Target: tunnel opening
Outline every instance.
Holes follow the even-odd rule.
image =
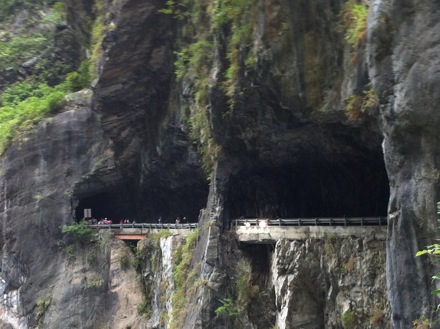
[[[274,167],[256,167],[243,169],[230,177],[227,206],[227,213],[230,221],[237,218],[307,218],[350,217],[365,217],[386,216],[389,196],[389,183],[382,157],[375,157],[341,163],[334,163],[322,161]]]
[[[77,197],[77,206],[75,207],[74,214],[76,221],[82,220],[85,216],[85,209],[91,209],[91,217],[98,220],[105,219],[111,220],[116,224],[123,220],[128,219],[131,224],[134,220],[137,223],[157,223],[161,217],[161,223],[174,223],[178,217],[181,223],[193,223],[198,221],[200,210],[205,206],[208,193],[208,186],[206,182],[189,186],[183,186],[173,189],[159,185],[151,185],[139,187],[134,184],[122,184],[105,189],[93,194],[92,192],[88,191],[87,196]]]
[[[80,198],[75,209],[75,217],[78,222],[84,218],[94,218],[98,220],[106,219],[111,220],[115,223],[119,223],[121,219],[130,219],[131,221],[136,220],[138,216],[136,202],[136,191],[121,185],[112,187],[94,194],[89,191],[89,196]],[[90,209],[91,214],[90,215],[83,210]]]
[[[105,192],[86,198],[80,200],[78,205],[75,210],[75,217],[78,221],[86,217],[90,217],[85,215],[84,209],[91,209],[91,218],[95,218],[99,220],[108,218],[112,220],[116,223],[115,219],[129,218],[133,218],[134,216],[132,209],[127,203],[121,202],[120,198],[117,194],[109,192]]]

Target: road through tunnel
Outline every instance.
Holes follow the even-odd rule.
[[[353,217],[386,216],[389,196],[389,185],[383,160],[379,157],[359,160],[349,160],[343,163],[319,162],[310,162],[278,167],[256,167],[242,170],[231,177],[229,186],[227,207],[230,220],[241,217],[248,218],[280,218]]]
[[[207,183],[180,186],[172,189],[162,185],[149,184],[141,187],[131,183],[127,183],[107,187],[103,190],[101,186],[97,191],[90,190],[83,194],[76,196],[76,206],[74,210],[74,215],[77,222],[84,218],[84,209],[91,209],[91,217],[98,220],[107,218],[115,223],[119,223],[121,219],[129,219],[131,223],[134,220],[139,223],[157,222],[160,216],[162,223],[174,223],[177,217],[181,218],[181,222],[197,222],[200,210],[205,206],[208,193],[208,188]]]

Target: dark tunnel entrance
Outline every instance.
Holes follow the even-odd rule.
[[[128,184],[112,187],[98,193],[85,197],[79,198],[78,203],[75,209],[75,218],[77,222],[84,218],[84,209],[91,209],[91,215],[98,220],[106,218],[113,221],[113,223],[119,223],[121,219],[129,219],[131,223],[134,220],[139,223],[157,222],[159,217],[162,217],[161,223],[173,223],[178,216],[183,221],[184,217],[186,222],[197,222],[200,210],[205,206],[208,194],[208,185],[206,183],[198,185],[186,186],[178,188],[172,189],[154,185],[149,185],[143,188]]]
[[[75,216],[77,220],[81,220],[84,216],[84,209],[91,209],[92,218],[101,219],[107,218],[112,220],[116,223],[115,219],[119,219],[117,220],[128,218],[132,219],[136,216],[133,205],[129,202],[127,200],[123,201],[121,196],[116,193],[109,192],[105,192],[86,198],[80,200],[78,205],[75,210]]]
[[[354,217],[386,216],[389,196],[389,185],[383,160],[366,160],[360,161],[348,161],[342,164],[324,162],[269,168],[265,167],[246,169],[231,177],[230,181],[227,206],[229,220],[242,217],[247,218],[279,218]]]

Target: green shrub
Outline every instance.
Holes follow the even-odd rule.
[[[136,309],[139,315],[143,315],[148,313],[149,309],[149,308],[146,302],[143,302],[139,303],[136,307]]]
[[[68,257],[69,258],[73,259],[74,258],[75,258],[76,249],[75,246],[76,245],[70,244],[68,245],[67,245],[65,250]]]
[[[172,297],[173,308],[172,311],[171,322],[169,325],[169,329],[177,329],[179,324],[178,322],[182,317],[191,296],[191,289],[195,283],[195,276],[197,273],[197,267],[194,271],[190,271],[190,267],[192,260],[194,251],[199,234],[199,230],[197,228],[187,236],[185,244],[175,250],[173,254],[173,261],[174,265],[173,270],[173,276],[175,287]]]
[[[341,23],[345,32],[345,39],[351,46],[356,47],[365,42],[366,38],[367,26],[368,6],[354,3],[354,0],[351,0],[346,3],[342,12]]]
[[[0,3],[0,21],[1,21],[6,18],[8,18],[19,9],[24,9],[35,8],[36,6],[44,4],[46,0],[31,0],[33,1],[25,0],[1,0]]]
[[[438,261],[438,255],[440,255],[440,244],[436,243],[433,244],[428,246],[423,250],[417,252],[415,256],[429,255],[432,257],[434,262]],[[424,325],[430,322],[426,319],[427,318],[423,316],[416,321],[419,321],[420,325]],[[432,276],[432,280],[439,282],[440,280],[440,272],[439,272]],[[440,288],[436,288],[432,290],[432,294],[436,295],[440,294]],[[436,313],[436,321],[440,321],[440,317],[438,315],[438,311],[440,308],[440,303],[436,308],[437,312]],[[440,215],[440,202],[437,202],[436,207],[437,205],[437,214]],[[440,218],[438,218],[437,221],[440,222]],[[425,328],[421,326],[420,326],[420,328]],[[425,327],[428,328],[430,327]]]
[[[239,312],[244,313],[247,309],[249,305],[254,299],[258,297],[259,293],[259,286],[253,284],[252,269],[250,262],[246,260],[241,260],[238,264],[238,277],[236,285],[237,296],[237,300],[236,305]]]
[[[89,281],[88,281],[85,286],[88,289],[98,289],[104,286],[104,280],[102,279],[94,279]]]
[[[51,8],[52,12],[56,13],[62,19],[60,20],[64,20],[66,18],[67,14],[67,8],[66,4],[60,1],[56,2],[51,6]]]
[[[172,234],[169,230],[160,230],[160,231],[150,234],[147,237],[156,248],[160,247],[159,246],[160,241],[162,238],[166,238],[173,235]],[[144,256],[145,254],[145,250],[138,250],[137,253],[137,255],[139,251],[139,256]]]
[[[87,254],[86,259],[89,264],[93,264],[96,260],[97,259],[97,255],[95,251],[89,251]]]
[[[352,95],[345,100],[346,104],[347,117],[351,121],[355,121],[360,119],[364,113],[378,106],[379,104],[379,100],[375,92],[375,90],[371,85],[367,85],[368,89],[363,91],[361,95]]]
[[[131,262],[131,266],[136,270],[138,270],[139,269],[141,265],[141,261],[138,257],[134,257]]]
[[[236,84],[245,66],[252,66],[256,61],[255,55],[251,48],[253,28],[255,20],[256,11],[253,0],[227,0],[220,2],[213,17],[213,26],[221,30],[225,26],[230,26],[231,33],[227,47],[227,58],[230,63],[225,75],[226,79],[224,85],[226,93],[229,97],[231,108],[233,105],[236,92]]]
[[[189,0],[179,1],[177,3],[173,0],[167,0],[166,2],[166,6],[163,8],[159,10],[159,12],[164,14],[173,15],[174,18],[181,20],[185,18],[190,16],[190,15],[187,9],[189,4],[188,5]]]
[[[83,62],[82,62],[77,71],[73,72],[67,74],[66,79],[67,88],[71,91],[75,92],[89,87],[91,81],[90,70],[90,61],[85,61]]]
[[[121,269],[124,270],[128,269],[128,268],[130,264],[130,258],[128,254],[129,253],[124,252],[119,255],[119,261]]]
[[[4,106],[14,106],[18,104],[25,99],[33,96],[35,97],[42,96],[38,89],[38,84],[34,81],[25,81],[23,82],[18,82],[11,85],[5,90],[1,96],[1,101]]]
[[[105,34],[104,15],[104,0],[95,0],[93,12],[94,10],[95,17],[96,17],[92,25],[91,32],[90,46],[91,52],[91,63],[89,69],[90,77],[94,77],[97,76],[99,63],[102,53],[102,43],[104,39]]]
[[[48,309],[51,303],[51,299],[49,296],[48,298],[42,299],[37,300],[36,305],[37,312],[36,315],[36,319],[38,324],[41,324],[42,320],[43,320],[44,316]]]
[[[344,329],[355,329],[358,322],[358,318],[354,310],[344,312],[341,316],[341,319],[342,325]]]
[[[30,59],[35,56],[39,55],[50,43],[48,36],[43,34],[34,32],[35,33],[31,33],[22,35],[18,35],[7,41],[0,41],[0,70],[3,70],[9,67],[14,67]]]
[[[87,226],[86,222],[84,221],[80,221],[82,222],[71,224],[73,225],[67,225],[62,228],[62,232],[67,236],[68,240],[73,241],[86,242],[90,242],[93,236],[93,230]]]
[[[62,107],[67,90],[66,85],[62,84],[54,87],[51,87],[44,83],[36,85],[34,82],[21,82],[13,85],[6,90],[2,98],[3,107],[0,107],[0,155],[4,152],[13,138],[20,133],[32,128],[33,124],[41,120],[54,111]]]
[[[17,1],[15,0],[2,0],[0,3],[0,18],[2,18],[7,15],[10,14],[16,5]]]
[[[429,329],[433,326],[431,326],[431,322],[425,317],[427,316],[422,315],[417,319],[413,321],[412,326],[413,329]]]
[[[235,317],[240,314],[236,307],[234,302],[230,298],[226,298],[221,300],[220,301],[222,305],[215,310],[216,316],[219,317]]]

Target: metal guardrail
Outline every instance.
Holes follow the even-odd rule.
[[[284,219],[280,218],[276,219],[236,219],[232,222],[234,226],[302,226],[378,226],[387,225],[387,217],[345,217],[343,218],[304,218]]]
[[[387,225],[387,217],[346,217],[344,218],[305,218],[283,219],[285,218],[271,219],[258,218],[252,219],[236,219],[231,222],[235,226],[301,226],[378,226]],[[88,227],[98,229],[112,229],[116,230],[121,229],[187,229],[191,230],[195,229],[199,226],[198,223],[181,223],[177,224],[173,223],[130,223],[128,224],[89,224]]]
[[[179,224],[169,223],[131,223],[127,224],[90,224],[86,226],[97,229],[165,229],[195,229],[198,227],[198,223],[183,223]]]

